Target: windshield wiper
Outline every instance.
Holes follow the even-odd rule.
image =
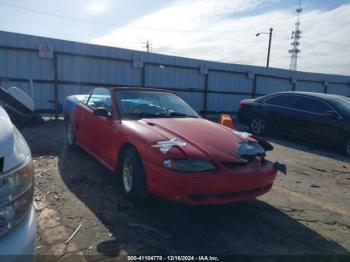
[[[167,114],[166,115],[166,116],[171,117],[187,117],[194,118],[198,118],[198,116],[185,114],[183,113],[175,112],[171,112]]]
[[[159,114],[145,113],[131,113],[129,114],[124,114],[123,117],[125,119],[133,119],[150,118],[156,118],[163,117],[163,116]]]
[[[194,118],[198,118],[198,116],[184,114],[184,113],[175,112],[171,112],[169,113],[158,114],[146,113],[135,113],[125,114],[123,115],[123,119],[133,119],[150,118],[162,118],[179,117]]]

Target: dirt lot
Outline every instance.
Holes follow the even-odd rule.
[[[268,155],[270,160],[284,160],[289,168],[287,176],[279,175],[271,192],[255,200],[231,205],[190,207],[174,204],[153,198],[141,205],[135,205],[127,201],[123,195],[121,185],[117,176],[109,171],[82,150],[72,151],[64,145],[64,121],[48,121],[45,125],[21,129],[31,148],[34,157],[36,180],[35,200],[39,225],[37,253],[55,255],[65,257],[76,254],[82,254],[79,259],[96,260],[124,255],[159,254],[177,255],[184,254],[224,254],[350,254],[350,166],[348,160],[329,149],[323,149],[301,143],[291,143],[292,139],[270,137],[276,149]],[[64,243],[79,226],[82,225],[75,236],[68,244]]]

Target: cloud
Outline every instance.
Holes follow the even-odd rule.
[[[296,18],[292,10],[277,10],[249,16],[249,11],[255,10],[275,2],[266,0],[240,0],[236,1],[226,0],[206,0],[198,1],[179,1],[163,9],[146,16],[142,17],[123,28],[117,29],[109,34],[93,39],[92,43],[105,45],[116,46],[121,42],[140,43],[136,49],[142,50],[141,42],[152,40],[154,52],[217,61],[264,66],[266,62],[266,57],[268,41],[268,35],[255,36],[256,32],[267,31],[269,27],[274,27],[270,66],[288,69],[290,60],[288,50],[290,46],[290,37]],[[300,47],[302,51],[298,60],[298,70],[328,73],[345,74],[350,75],[350,59],[348,59],[350,52],[350,26],[350,3],[331,10],[316,10],[304,12],[301,17],[302,38]],[[157,28],[158,31],[136,29],[135,27],[152,28]],[[171,29],[179,31],[166,31],[166,29]],[[135,44],[129,47],[135,49]],[[247,16],[242,15],[245,11]]]
[[[85,12],[90,15],[101,15],[107,12],[107,11],[110,6],[110,2],[105,0],[106,1],[100,1],[102,0],[96,1],[98,0],[91,2],[88,3],[84,9]]]

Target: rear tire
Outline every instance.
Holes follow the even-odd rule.
[[[255,135],[262,135],[266,134],[267,129],[267,125],[265,120],[261,117],[254,117],[250,123],[250,131]]]
[[[121,178],[124,192],[128,198],[134,201],[138,201],[146,199],[148,195],[146,177],[143,166],[141,157],[135,148],[129,147],[131,148],[126,149],[123,154],[121,170]]]
[[[70,120],[69,118],[66,123],[66,143],[70,149],[75,149],[77,148],[75,135],[74,132],[73,126]]]

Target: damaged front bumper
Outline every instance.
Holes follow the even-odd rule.
[[[282,173],[286,175],[287,173],[287,168],[284,162],[278,161],[274,163],[274,166],[276,170],[281,172]]]
[[[238,150],[238,154],[241,158],[249,161],[257,156],[264,158],[266,154],[265,152],[267,151],[271,151],[273,150],[273,146],[266,140],[260,137],[246,133],[238,132],[242,138],[243,140],[240,144],[240,146]],[[286,175],[287,171],[287,168],[284,162],[280,161],[278,161],[274,163],[274,167],[276,170],[281,172]],[[250,141],[246,139],[250,137],[254,139],[256,141]]]
[[[168,170],[148,161],[144,161],[144,165],[147,176],[147,184],[150,193],[168,200],[191,205],[214,204],[225,204],[252,199],[268,192],[272,186],[278,171],[272,162],[265,160],[263,167],[260,160],[257,159],[249,165],[244,167],[229,167],[219,164],[217,170],[204,172],[189,173],[179,172]]]

